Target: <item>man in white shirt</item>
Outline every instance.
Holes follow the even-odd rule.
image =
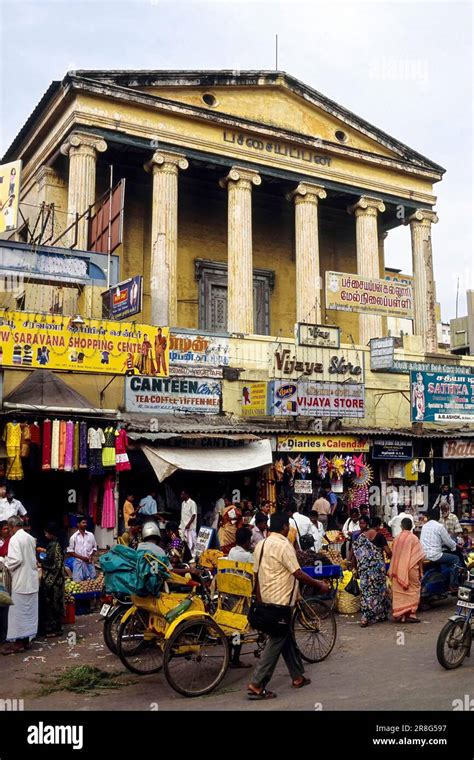
[[[453,495],[450,491],[449,486],[443,483],[439,494],[433,505],[433,509],[442,509],[443,505],[448,504],[450,513],[454,512],[454,499]]]
[[[197,537],[196,529],[197,523],[197,505],[195,501],[191,499],[188,491],[183,489],[180,496],[182,500],[181,509],[181,518],[179,530],[182,540],[186,542],[193,557],[194,555]]]
[[[270,519],[271,507],[271,502],[267,500],[263,501],[260,507],[259,512],[262,513],[267,516],[268,519]],[[250,522],[250,526],[254,526],[256,523],[256,515],[255,515],[251,518]]]
[[[213,512],[213,516],[211,526],[216,531],[219,527],[219,520],[225,508],[231,503],[227,497],[223,494],[216,502],[215,507]]]
[[[290,526],[296,529],[297,533],[296,540],[298,548],[302,549],[301,544],[301,537],[308,535],[312,537],[314,542],[311,548],[314,549],[315,537],[315,529],[310,519],[297,511],[291,501],[290,502],[287,508],[287,512],[289,516],[289,522]],[[308,550],[309,546],[306,546],[305,549]]]
[[[13,654],[29,647],[30,640],[36,636],[38,627],[38,602],[39,582],[38,569],[36,559],[36,540],[23,529],[23,520],[17,516],[9,517],[8,524],[12,535],[9,543],[7,556],[3,560],[12,577],[12,590],[11,594],[13,603],[9,609],[7,639],[12,644],[3,650],[3,654]]]
[[[94,535],[90,532],[86,530],[87,524],[87,519],[81,519],[78,523],[78,529],[70,538],[67,554],[74,559],[73,570],[73,580],[77,581],[93,579],[96,577],[96,571],[92,561],[93,557],[97,550],[97,546]]]
[[[403,506],[398,506],[398,515],[392,518],[388,523],[389,527],[391,530],[394,540],[402,531],[401,523],[404,518],[407,518],[411,520],[413,527],[414,525],[414,520],[413,516],[409,513],[405,512]]]
[[[427,515],[428,522],[424,524],[421,531],[420,540],[423,549],[427,560],[450,566],[450,592],[454,593],[457,589],[458,583],[458,577],[457,569],[460,565],[460,561],[458,556],[445,551],[445,547],[454,551],[456,548],[456,543],[449,535],[444,526],[438,522],[440,515],[438,510],[431,510]]]
[[[315,539],[314,551],[318,553],[321,549],[323,543],[323,539],[325,531],[325,527],[322,522],[320,522],[318,513],[314,508],[309,515],[313,528],[313,535]]]
[[[384,513],[386,523],[391,519],[397,518],[398,514],[399,496],[398,490],[396,486],[391,483],[387,486],[386,495],[386,503]]]
[[[16,516],[23,518],[27,515],[27,511],[21,502],[15,498],[14,492],[10,489],[6,492],[6,496],[0,499],[0,521],[7,520],[11,517]]]
[[[231,549],[228,554],[227,559],[240,562],[251,563],[253,564],[253,555],[250,550],[251,544],[251,530],[247,527],[243,527],[236,530],[236,546]]]

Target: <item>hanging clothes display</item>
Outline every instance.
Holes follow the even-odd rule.
[[[80,427],[79,422],[74,423],[73,444],[73,467],[74,471],[79,471],[79,461],[80,449],[79,445],[80,435]]]
[[[103,467],[115,467],[116,454],[115,449],[115,429],[111,426],[107,426],[103,432],[104,438],[104,446],[102,450],[102,463]]]
[[[30,444],[31,438],[30,431],[30,427],[28,423],[24,422],[25,423],[21,423],[21,445],[20,443],[21,450],[20,454],[21,458],[28,458],[30,451]]]
[[[86,469],[88,465],[88,431],[86,422],[80,422],[79,443],[79,469]]]
[[[66,443],[66,438],[67,428],[65,420],[61,420],[59,427],[59,462],[58,467],[61,471],[65,469]]]
[[[36,421],[30,425],[30,441],[29,464],[32,471],[39,471],[41,468],[41,430],[39,425]]]
[[[102,510],[101,523],[100,522],[102,528],[115,528],[115,513],[114,490],[114,486],[115,480],[114,475],[108,475],[105,480],[104,485],[104,493]]]
[[[3,434],[3,439],[6,445],[7,453],[7,461],[6,478],[9,480],[19,480],[23,479],[23,469],[20,455],[21,451],[21,425],[17,422],[9,422],[5,427]]]
[[[64,470],[70,472],[73,470],[74,456],[74,423],[69,419],[66,423],[66,434],[65,451],[65,455]]]
[[[99,488],[99,484],[93,480],[90,485],[89,494],[88,512],[89,516],[93,519],[94,523],[97,524],[98,510]]]
[[[116,468],[117,471],[124,471],[131,470],[131,466],[127,452],[128,442],[128,438],[125,429],[122,428],[115,431],[115,437]]]
[[[102,448],[105,442],[104,431],[100,428],[95,428],[89,427],[88,432],[89,460],[89,471],[91,475],[100,475],[104,474],[104,471],[102,463]]]
[[[58,470],[59,466],[59,458],[60,436],[60,421],[56,419],[52,421],[51,453],[51,470]]]
[[[42,440],[43,438],[42,453],[42,470],[51,470],[52,439],[52,425],[51,420],[47,419],[43,423]]]

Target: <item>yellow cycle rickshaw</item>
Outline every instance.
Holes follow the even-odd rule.
[[[174,690],[187,697],[201,696],[214,690],[223,679],[229,664],[231,646],[252,644],[257,658],[265,645],[265,636],[251,629],[247,617],[253,593],[254,577],[252,564],[243,563],[219,558],[216,576],[217,608],[210,612],[209,597],[199,589],[199,583],[185,581],[167,568],[169,576],[160,597],[132,597],[132,607],[123,615],[119,629],[117,647],[119,656],[124,665],[134,673],[145,674],[156,673],[162,669],[169,684]],[[292,634],[303,658],[308,662],[316,662],[326,658],[334,646],[336,635],[335,621],[330,607],[320,600],[313,598],[297,602],[292,622]],[[190,592],[170,592],[168,584],[180,584],[193,584]]]

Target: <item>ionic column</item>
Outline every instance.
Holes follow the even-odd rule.
[[[77,212],[80,216],[95,202],[96,186],[96,168],[97,154],[107,151],[107,144],[102,138],[86,133],[74,132],[61,147],[61,152],[69,157],[68,208],[68,217],[67,228],[74,220]],[[78,224],[77,239],[77,249],[82,250],[87,250],[88,236],[88,220],[86,215]]]
[[[362,196],[358,201],[347,209],[349,213],[354,213],[356,218],[357,273],[363,277],[374,278],[380,278],[377,213],[385,211],[385,205],[380,199]],[[380,337],[382,333],[382,317],[378,315],[361,313],[359,317],[359,341],[360,345],[366,345],[371,338]]]
[[[232,167],[228,175],[220,181],[221,187],[227,187],[228,195],[228,331],[249,334],[254,333],[253,276],[252,245],[252,185],[258,186],[262,183],[259,174],[255,171],[239,167]]]
[[[176,326],[178,318],[177,310],[178,202],[178,177],[179,169],[184,170],[190,165],[183,154],[158,150],[143,168],[153,174],[153,185],[151,251],[151,321],[153,325]]]
[[[295,209],[295,244],[296,266],[296,322],[321,324],[321,285],[319,251],[318,216],[318,201],[327,197],[327,193],[323,187],[302,181],[287,197],[288,200],[294,199]]]
[[[414,297],[414,334],[423,336],[426,352],[436,352],[438,347],[436,317],[436,297],[433,267],[431,232],[431,225],[438,222],[438,218],[435,212],[425,209],[419,209],[406,220],[405,224],[410,224],[411,236]]]

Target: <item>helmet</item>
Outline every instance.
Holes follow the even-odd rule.
[[[160,530],[155,521],[149,521],[143,524],[142,531],[142,539],[144,540],[150,537],[154,536],[160,538],[161,534]]]

